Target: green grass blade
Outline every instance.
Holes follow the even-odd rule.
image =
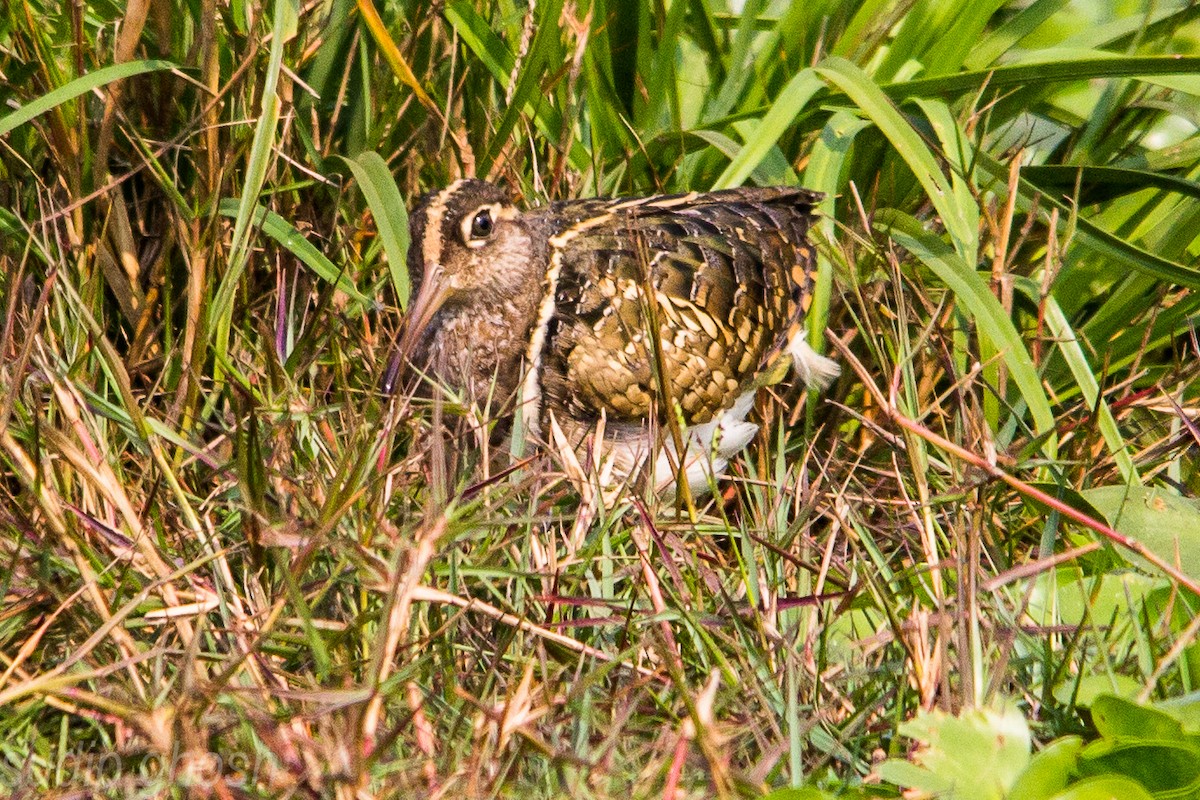
[[[298,8],[295,0],[276,0],[274,7],[273,37],[268,68],[263,87],[261,112],[255,131],[242,192],[238,202],[238,211],[228,258],[228,265],[210,309],[210,330],[215,332],[218,362],[223,361],[227,353],[234,295],[248,259],[251,222],[273,153],[273,149],[282,103],[278,94],[278,80],[281,73],[284,43],[296,33]]]
[[[1173,169],[1190,168],[1200,162],[1200,135],[1194,135],[1189,138],[1176,144],[1153,151],[1136,153],[1115,162],[1112,166],[1121,168],[1157,171]]]
[[[1092,368],[1088,362],[1079,340],[1053,294],[1041,299],[1039,285],[1030,278],[1016,276],[1014,285],[1035,303],[1044,302],[1046,323],[1058,348],[1066,361],[1088,407],[1097,413],[1099,430],[1120,472],[1125,483],[1142,483],[1110,408],[1104,399]]]
[[[1200,182],[1149,170],[1099,166],[1051,165],[1036,166],[1021,167],[1021,176],[1048,193],[1055,188],[1061,194],[1065,192],[1068,198],[1073,198],[1076,186],[1080,189],[1079,203],[1083,205],[1110,200],[1123,195],[1149,188],[1156,188],[1200,199]]]
[[[750,0],[744,5],[726,62],[727,68],[723,81],[706,110],[706,119],[722,117],[738,107],[738,103],[745,100],[747,82],[754,76],[753,66],[756,47],[769,52],[771,48],[766,47],[767,42],[755,41],[758,35],[755,21],[766,6],[765,0]]]
[[[882,87],[882,91],[893,100],[922,96],[947,95],[957,96],[977,90],[984,86],[994,89],[1022,88],[1033,85],[1116,78],[1140,78],[1163,75],[1186,75],[1200,72],[1200,56],[1144,56],[1130,57],[1115,53],[1102,55],[1099,51],[1089,51],[1090,58],[1080,58],[1078,50],[1060,54],[1056,57],[1044,50],[1034,52],[1026,62],[971,72],[892,83]],[[835,95],[827,102],[839,102]]]
[[[251,224],[273,239],[325,281],[337,286],[338,290],[346,294],[359,309],[368,309],[375,303],[372,299],[361,293],[344,270],[337,267],[282,216],[260,205],[254,211]],[[223,216],[235,218],[241,204],[234,198],[224,198],[219,205],[219,213]]]
[[[927,117],[941,147],[941,155],[949,165],[950,181],[953,207],[961,212],[966,222],[964,233],[968,236],[967,253],[979,252],[980,209],[972,193],[972,185],[976,182],[972,174],[975,161],[975,147],[959,126],[947,103],[933,99],[917,99],[915,103]]]
[[[538,5],[537,14],[542,17],[542,23],[538,25],[512,93],[512,98],[497,126],[486,153],[479,163],[479,174],[484,175],[490,174],[492,166],[503,149],[510,144],[510,136],[522,113],[534,110],[535,116],[542,114],[539,106],[543,105],[542,82],[547,65],[562,60],[559,51],[559,32],[553,24],[549,24],[546,20],[556,20],[561,13],[561,2],[550,2]]]
[[[468,0],[456,0],[447,4],[443,13],[469,50],[480,60],[497,83],[507,90],[516,59],[504,43],[491,29]],[[534,91],[534,97],[527,102],[521,110],[533,120],[540,133],[550,141],[558,141],[562,131],[562,118],[558,110],[550,103],[539,102]],[[591,165],[590,155],[577,141],[570,146],[569,157],[573,168],[582,173],[587,171]]]
[[[870,47],[872,38],[883,37],[883,31],[892,28],[901,12],[899,6],[890,0],[862,0],[850,21],[830,49],[829,53],[834,56],[855,60],[855,56]]]
[[[387,257],[390,277],[400,307],[406,309],[411,292],[411,283],[407,268],[407,254],[410,242],[408,220],[406,206],[387,164],[379,154],[372,151],[366,151],[351,159],[344,158],[340,159],[351,171],[374,217],[379,236]]]
[[[963,63],[969,70],[981,70],[991,65],[999,58],[1037,30],[1055,14],[1068,4],[1071,0],[1035,0],[1001,25],[984,36],[974,47]]]
[[[635,143],[628,126],[621,116],[622,103],[605,72],[605,65],[594,48],[585,53],[581,82],[585,84],[586,101],[590,114],[589,137],[594,157],[601,161],[607,156],[631,150]]]
[[[636,95],[645,99],[633,121],[639,131],[656,134],[662,130],[678,130],[681,126],[678,116],[678,93],[684,85],[677,74],[681,34],[688,6],[684,1],[669,5],[661,30],[655,32],[656,45],[649,57],[648,69],[642,73],[650,80],[644,94]]]
[[[454,0],[447,4],[443,13],[465,45],[483,64],[496,81],[506,88],[515,63],[515,58],[504,43],[491,29],[472,4],[464,0]]]
[[[921,54],[920,61],[924,64],[927,74],[951,74],[959,72],[970,51],[979,41],[992,17],[1006,4],[1006,0],[968,0],[961,4],[948,27],[943,29],[928,51]]]
[[[101,68],[74,79],[66,84],[43,95],[0,118],[0,137],[58,105],[83,95],[99,87],[112,82],[155,71],[178,69],[178,65],[170,61],[158,59],[148,59],[126,62]]]
[[[837,196],[842,184],[842,174],[856,136],[862,131],[870,127],[870,123],[845,110],[838,110],[827,122],[811,151],[803,182],[806,187],[823,193],[824,197],[818,206],[821,216],[817,225],[824,239],[829,242],[835,241],[835,213]],[[818,250],[818,273],[813,300],[807,319],[809,341],[820,352],[832,295],[833,271],[828,255]]]
[[[815,68],[818,73],[847,94],[876,125],[911,169],[937,210],[960,257],[972,264],[976,260],[977,232],[966,209],[959,204],[950,183],[941,171],[934,153],[885,95],[858,67],[843,59],[829,58]]]
[[[1082,244],[1096,253],[1107,257],[1162,280],[1195,290],[1200,290],[1200,270],[1187,267],[1156,255],[1136,246],[1122,238],[1102,229],[1088,220],[1080,218],[1077,222]],[[1065,204],[1050,200],[1050,204],[1065,208]]]
[[[1079,217],[1076,221],[1082,244],[1096,253],[1107,257],[1157,278],[1189,288],[1200,290],[1200,270],[1184,266],[1147,251],[1103,229],[1086,219]],[[1023,176],[1019,182],[1018,207],[1025,212],[1031,208],[1033,197],[1040,195],[1042,203],[1058,208],[1065,218],[1073,216],[1072,208],[1057,199],[1054,192],[1045,192]],[[985,152],[979,152],[977,165],[995,180],[1008,182],[1008,168]]]
[[[442,111],[427,93],[390,33],[371,0],[359,0],[357,8],[364,27],[369,31],[376,45],[396,78],[409,89],[422,105],[434,115],[440,115]]]
[[[915,218],[892,209],[882,209],[876,213],[875,226],[930,267],[955,295],[974,319],[980,334],[989,338],[999,352],[1028,406],[1033,419],[1035,432],[1040,435],[1051,432],[1055,429],[1053,413],[1036,369],[1013,323],[978,272],[935,235],[924,230]],[[1050,435],[1044,442],[1043,451],[1048,458],[1056,458],[1056,437]]]
[[[1155,4],[1147,6],[1144,12],[1111,15],[1109,19],[1095,24],[1078,25],[1065,31],[1066,35],[1058,40],[1055,46],[1069,48],[1103,48],[1118,52],[1129,51],[1154,39],[1160,39],[1161,44],[1173,50],[1177,47],[1168,39],[1173,32],[1196,18],[1200,8],[1195,2],[1188,2],[1179,7],[1176,3]],[[1161,41],[1166,33],[1166,41]]]
[[[822,87],[823,83],[813,70],[805,69],[798,73],[790,80],[750,135],[746,137],[744,145],[714,184],[713,189],[727,188],[741,185],[767,155],[787,129],[807,107],[810,100]]]

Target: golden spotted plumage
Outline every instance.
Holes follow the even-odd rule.
[[[658,362],[651,332],[657,328],[662,365],[671,396],[689,424],[706,422],[730,403],[794,320],[797,324],[813,285],[815,262],[806,238],[814,195],[803,190],[770,188],[651,198],[639,202],[619,201],[555,205],[566,230],[551,239],[564,265],[557,287],[555,340],[547,355],[544,389],[547,399],[579,416],[595,416],[602,410],[617,422],[637,422],[668,410],[655,400],[657,386],[652,366]],[[580,210],[588,215],[571,223]]]

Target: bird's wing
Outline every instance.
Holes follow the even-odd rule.
[[[812,293],[815,255],[806,238],[816,195],[800,189],[737,189],[703,194],[558,204],[554,210],[564,225],[550,243],[558,268],[555,311],[544,354],[544,391],[560,408],[585,421],[604,413],[615,422],[641,423],[675,405],[688,425],[706,422],[736,399],[771,349],[779,346],[788,327],[799,324]],[[660,364],[671,404],[662,403],[655,366]]]

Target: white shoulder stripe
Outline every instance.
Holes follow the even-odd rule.
[[[549,326],[556,310],[556,298],[559,276],[562,266],[563,251],[557,247],[553,247],[550,262],[543,284],[543,296],[538,308],[536,320],[524,361],[525,373],[520,401],[523,428],[531,437],[540,435],[540,417],[542,406],[542,387],[541,383],[542,357],[549,331]]]

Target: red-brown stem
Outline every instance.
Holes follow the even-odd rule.
[[[1003,471],[980,456],[944,438],[905,416],[889,403],[885,408],[894,422],[909,431],[965,461],[1008,484],[1022,494],[1043,503],[1064,516],[1098,533],[1119,545],[1135,553],[1196,594],[1200,594],[1200,584],[1136,540],[1114,529],[1104,522],[1076,509],[1036,487]]]
[[[879,406],[895,424],[982,470],[991,477],[1001,480],[1025,496],[1037,500],[1071,520],[1090,529],[1143,558],[1193,593],[1200,595],[1200,584],[1136,540],[1116,530],[1104,522],[1076,509],[1043,491],[1002,470],[981,456],[950,441],[901,413],[893,397],[886,397],[874,383],[869,372],[845,344],[836,337],[831,337],[830,342],[853,368],[867,391],[871,393]]]

